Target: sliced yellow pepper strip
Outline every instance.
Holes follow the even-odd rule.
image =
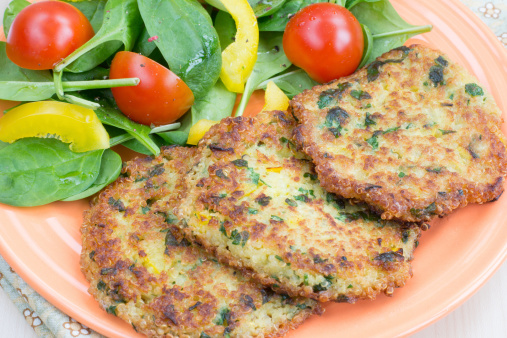
[[[289,99],[279,87],[271,80],[267,85],[265,93],[265,104],[262,110],[265,111],[280,110],[284,111],[288,109],[289,105]]]
[[[213,125],[219,123],[216,121],[202,119],[192,126],[189,131],[189,135],[187,140],[187,144],[193,145],[197,145],[200,140],[202,139],[205,134]]]
[[[235,42],[231,43],[222,53],[222,67],[220,77],[228,90],[232,92],[241,93],[244,91],[245,84],[254,67],[257,57],[257,52],[259,40],[259,31],[256,17],[250,5],[247,0],[220,0],[235,21],[237,29],[235,37]]]
[[[29,137],[52,138],[56,138],[66,143],[70,143],[70,150],[77,152],[83,152],[92,150],[109,148],[109,136],[105,129],[96,115],[93,110],[67,103],[48,101],[41,101],[23,104],[12,109],[0,119],[0,141],[11,143],[19,139]]]

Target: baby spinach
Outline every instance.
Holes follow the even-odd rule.
[[[149,136],[151,131],[150,127],[137,123],[131,120],[118,110],[110,90],[103,90],[101,91],[88,91],[81,93],[80,97],[90,100],[94,100],[100,104],[100,107],[95,110],[96,115],[102,123],[108,125],[124,130],[136,139],[147,148],[149,149],[152,154],[158,155],[160,151],[159,147],[154,142]]]
[[[29,2],[25,0],[14,0],[9,3],[9,4],[7,8],[4,13],[3,22],[3,27],[5,35],[6,36],[7,36],[11,25],[14,20],[14,19],[21,10],[31,4]]]
[[[368,61],[372,52],[373,46],[373,36],[369,28],[365,25],[361,24],[362,32],[363,30],[364,48],[362,58],[358,68],[362,68]]]
[[[60,72],[64,69],[74,72],[82,72],[92,69],[103,62],[121,46],[121,41],[124,45],[126,50],[131,50],[142,28],[142,22],[136,0],[108,0],[104,8],[103,22],[99,30],[94,37],[72,53],[62,61],[55,67],[55,72]],[[113,40],[114,44],[105,44]]]
[[[41,205],[66,198],[82,191],[90,186],[96,179],[99,173],[101,158],[104,150],[97,150],[88,152],[76,153],[71,151],[67,144],[55,139],[25,138],[17,141],[10,145],[0,149],[0,202],[16,206],[32,206]]]
[[[87,18],[92,26],[95,32],[99,31],[102,25],[103,21],[104,11],[106,6],[107,0],[82,1],[68,0],[63,1],[68,3],[80,10]]]
[[[281,72],[287,69],[292,64],[286,56],[283,50],[282,41],[283,34],[276,32],[264,32],[260,34],[259,40],[259,44],[256,63],[251,74],[246,83],[244,92],[238,108],[236,112],[236,116],[241,116],[253,91],[264,81]]]
[[[73,201],[85,198],[90,196],[98,192],[111,183],[118,177],[121,171],[122,165],[122,161],[120,156],[115,152],[109,149],[106,149],[102,156],[99,173],[96,179],[93,184],[83,191],[77,194],[64,199],[62,201]]]
[[[283,90],[288,97],[291,98],[307,89],[310,89],[319,84],[310,78],[307,73],[300,69],[296,67],[292,68],[288,71],[281,74],[277,76],[271,78],[261,83],[256,89],[265,89],[268,82],[272,81],[282,90]]]
[[[145,56],[149,57],[157,48],[157,47],[154,41],[148,41],[151,37],[146,28],[147,27],[144,27],[139,36],[133,49],[134,52],[139,53]]]
[[[235,41],[236,29],[235,21],[229,13],[223,11],[219,11],[215,17],[214,26],[216,30],[218,35],[221,48],[223,51],[230,44]]]
[[[400,16],[388,0],[368,1],[358,1],[356,0],[348,4],[353,5],[350,10],[362,25],[367,26],[371,34],[372,45],[367,45],[370,50],[369,55],[364,55],[361,64],[368,64],[376,58],[386,52],[396,47],[402,46],[409,38],[415,35],[431,31],[432,25],[420,26],[416,26],[409,24],[403,19]]]
[[[235,104],[236,94],[228,91],[219,79],[216,83],[206,95],[200,99],[195,101],[190,113],[186,113],[180,121],[182,125],[178,130],[157,134],[170,144],[178,144],[182,145],[186,144],[190,127],[198,121],[202,119],[206,119],[215,121],[219,121],[226,117],[231,116],[234,105]]]
[[[301,9],[311,4],[322,2],[330,2],[327,0],[290,0],[284,2],[282,6],[275,12],[270,15],[259,18],[258,22],[260,31],[276,31],[283,32],[290,18],[295,14]]]
[[[149,34],[153,36],[159,36],[155,43],[167,62],[171,70],[183,79],[192,91],[197,100],[205,96],[208,91],[213,87],[219,77],[221,69],[221,51],[218,36],[212,25],[211,18],[201,4],[194,0],[140,0],[138,3],[141,14]]]
[[[255,15],[258,18],[269,15],[277,11],[287,0],[272,0],[268,1],[264,0],[247,0],[252,8]],[[224,5],[218,0],[204,0],[209,4],[218,9],[222,11],[227,11]]]

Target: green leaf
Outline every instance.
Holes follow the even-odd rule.
[[[68,0],[63,1],[75,7],[82,12],[89,21],[93,28],[94,32],[98,32],[101,27],[103,22],[104,12],[106,6],[107,0],[82,1]]]
[[[122,165],[122,160],[120,156],[115,152],[110,149],[106,149],[102,156],[99,173],[97,178],[93,184],[85,190],[75,195],[74,195],[62,200],[65,201],[73,201],[85,198],[90,196],[98,192],[111,183],[118,177],[121,171]]]
[[[219,39],[220,44],[222,51],[230,44],[235,41],[236,29],[236,25],[234,20],[230,14],[223,11],[219,11],[216,16],[214,26],[217,32]]]
[[[258,19],[259,27],[259,31],[274,31],[283,32],[285,29],[285,27],[291,17],[301,9],[311,4],[322,2],[328,2],[328,0],[290,0],[285,2],[284,2],[282,6],[274,13],[272,15],[263,17]]]
[[[365,2],[377,2],[382,0],[346,0],[346,2],[345,7],[350,10],[350,8],[351,8],[360,3]]]
[[[157,134],[161,137],[169,144],[174,144],[185,145],[188,138],[190,127],[202,119],[206,119],[215,121],[219,121],[226,117],[231,116],[237,94],[228,91],[219,79],[207,94],[203,97],[195,101],[190,113],[185,114],[182,119],[178,120],[181,122],[181,126],[178,130]]]
[[[100,121],[104,124],[124,130],[132,136],[147,148],[149,149],[152,154],[158,155],[160,151],[158,146],[150,137],[151,128],[150,127],[137,123],[131,120],[118,110],[110,90],[98,90],[81,92],[81,95],[84,99],[93,100],[100,104],[100,107],[95,110],[95,112]]]
[[[6,43],[0,40],[0,81],[7,81],[11,82],[15,81],[32,82],[50,82],[51,85],[53,80],[51,73],[46,70],[30,70],[22,68],[18,66],[8,59],[6,52]],[[13,90],[9,89],[9,86],[0,86],[0,99],[10,99],[11,95],[14,97],[22,97],[25,95],[30,95],[34,97],[45,97],[42,99],[50,98],[52,94],[48,96],[47,89],[41,89],[35,88],[35,90],[28,89],[24,89],[23,92],[19,93]],[[35,98],[34,100],[42,100]],[[9,93],[5,92],[9,90]]]
[[[14,0],[9,3],[9,4],[4,13],[3,20],[3,27],[5,35],[6,36],[8,36],[8,33],[14,19],[21,10],[31,4],[29,2],[25,0]]]
[[[131,50],[142,28],[142,21],[137,4],[137,0],[108,0],[104,8],[102,25],[94,37],[72,53],[55,67],[55,71],[59,72],[65,69],[72,72],[83,72],[94,68],[103,62],[117,50],[123,42],[125,50]]]
[[[0,149],[0,202],[16,206],[33,206],[42,205],[68,197],[87,189],[96,179],[99,173],[101,158],[104,150],[76,153],[71,151],[67,144],[55,139],[29,138],[23,138],[6,147]]]
[[[253,10],[257,18],[269,15],[275,12],[284,4],[286,0],[272,0],[268,1],[262,0],[248,0],[249,3]],[[218,0],[204,0],[209,4],[214,7],[222,11],[228,12],[227,11],[224,5]]]
[[[147,155],[151,155],[154,153],[153,152],[137,139],[132,139],[121,143],[121,144],[129,149],[142,154]],[[159,148],[167,144],[164,139],[160,137],[156,134],[152,134],[148,136],[154,144]]]
[[[250,97],[255,89],[264,81],[285,70],[291,65],[291,63],[284,53],[282,43],[283,33],[274,33],[266,32],[260,34],[259,40],[259,44],[256,63],[251,74],[247,80],[242,98],[235,116],[240,116],[242,115]]]
[[[307,89],[310,89],[319,84],[310,78],[306,72],[299,68],[291,67],[288,72],[285,72],[275,77],[273,77],[261,83],[256,89],[265,89],[268,82],[272,81],[290,98],[291,98]]]
[[[137,40],[135,45],[133,49],[134,52],[139,53],[147,57],[149,57],[157,48],[157,47],[154,41],[148,41],[151,37],[149,33],[146,28],[147,27],[144,27]]]
[[[363,32],[364,46],[363,55],[360,63],[358,67],[358,68],[362,68],[368,61],[372,52],[373,46],[373,36],[369,28],[365,25],[361,24],[361,25]]]
[[[355,4],[350,10],[362,25],[366,25],[371,32],[373,43],[369,57],[360,63],[367,64],[384,53],[396,47],[402,46],[409,38],[415,35],[430,31],[433,26],[415,26],[408,23],[402,19],[388,0],[379,0],[377,1],[362,1]]]
[[[211,18],[201,4],[194,0],[140,0],[138,4],[143,20],[150,35],[159,37],[155,43],[167,62],[171,70],[179,76],[189,87],[198,101],[213,87],[219,77],[221,69],[221,51],[218,36],[212,25]]]

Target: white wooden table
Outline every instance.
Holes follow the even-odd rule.
[[[497,273],[474,295],[459,308],[436,323],[415,334],[412,338],[481,338],[507,338],[507,263],[504,263]],[[26,322],[24,318],[0,287],[0,337],[16,337],[36,338],[34,331]]]

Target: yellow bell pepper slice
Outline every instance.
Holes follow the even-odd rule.
[[[235,21],[237,29],[234,42],[227,46],[222,53],[222,67],[220,77],[228,90],[237,93],[243,93],[245,84],[254,67],[257,57],[257,52],[259,41],[259,31],[256,17],[250,5],[247,0],[220,0]]]
[[[193,145],[197,145],[198,143],[203,137],[208,130],[214,125],[218,123],[219,122],[205,119],[201,119],[195,124],[191,127],[189,131],[189,135],[187,140],[187,144]]]
[[[267,85],[265,93],[265,104],[262,110],[265,111],[280,110],[284,111],[288,109],[289,105],[289,99],[279,87],[271,80]]]
[[[50,138],[56,138],[66,143],[70,143],[70,149],[75,152],[82,152],[100,149],[105,149],[109,148],[109,136],[104,127],[99,120],[93,110],[68,103],[48,101],[38,101],[24,104],[14,108],[4,115],[0,120],[0,140],[4,142],[11,143],[19,139],[29,137]]]

